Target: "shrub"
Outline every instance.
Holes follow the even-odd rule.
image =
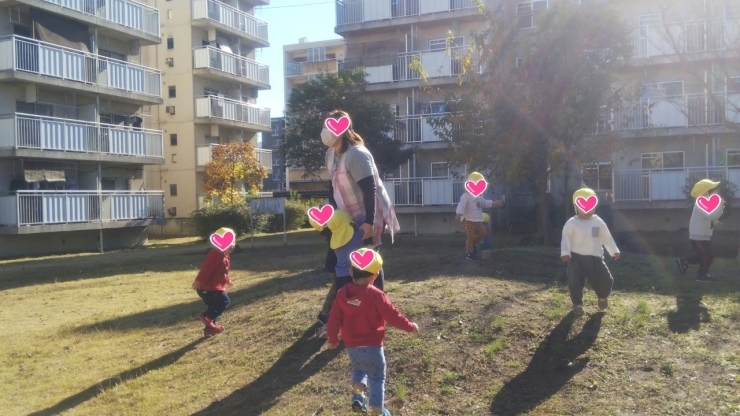
[[[230,204],[228,205],[223,205],[204,207],[197,210],[190,214],[190,218],[194,221],[197,232],[202,238],[207,239],[213,232],[222,227],[227,227],[233,229],[238,236],[251,233],[251,220],[249,207],[245,204]],[[255,231],[261,230],[265,225],[265,220],[259,216],[254,217],[255,225]]]
[[[310,227],[308,220],[307,213],[308,207],[304,204],[298,201],[292,200],[287,200],[285,206],[286,213],[285,224],[285,228],[287,231],[296,230],[303,228]],[[276,215],[266,215],[267,224],[264,231],[275,233],[283,231],[283,220],[282,215]]]

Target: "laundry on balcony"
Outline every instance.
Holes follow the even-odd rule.
[[[34,23],[34,27],[37,38],[42,41],[87,52],[91,49],[89,44],[90,38],[88,27],[85,25],[72,20],[67,19],[57,14],[47,13],[41,10],[31,7],[30,10],[30,16]]]
[[[30,183],[39,182],[62,182],[66,181],[66,176],[64,170],[24,170],[24,176],[25,180]]]

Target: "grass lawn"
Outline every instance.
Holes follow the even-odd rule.
[[[556,248],[510,248],[496,251],[492,259],[474,262],[463,260],[463,236],[403,236],[383,247],[389,296],[407,316],[420,324],[422,333],[416,336],[391,329],[386,340],[388,371],[385,403],[394,415],[557,414],[725,415],[740,414],[740,276],[735,260],[718,259],[711,271],[721,282],[701,285],[692,281],[695,265],[686,277],[678,277],[673,259],[625,253],[619,262],[607,261],[616,280],[609,313],[597,315],[594,292],[586,291],[586,316],[572,318],[567,288],[560,282],[565,270]],[[76,255],[0,262],[0,384],[0,415],[349,415],[349,362],[343,349],[327,350],[323,341],[316,338],[315,318],[323,302],[329,280],[322,268],[327,245],[314,231],[289,233],[287,248],[282,246],[282,235],[258,237],[252,250],[248,239],[240,243],[245,251],[232,255],[232,303],[221,320],[227,332],[204,340],[196,315],[205,307],[190,286],[209,246],[191,239],[159,240],[145,248],[97,255]]]

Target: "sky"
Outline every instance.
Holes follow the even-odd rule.
[[[270,5],[256,7],[255,16],[268,23],[268,38],[270,43],[269,47],[256,50],[255,60],[269,66],[271,90],[260,90],[257,101],[260,106],[271,108],[271,117],[279,117],[283,115],[284,105],[284,82],[283,45],[298,43],[299,38],[306,37],[308,42],[342,38],[334,33],[335,19],[335,0],[270,0]]]

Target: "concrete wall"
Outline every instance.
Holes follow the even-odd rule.
[[[168,218],[165,225],[161,226],[151,226],[147,228],[148,236],[154,237],[167,236],[197,236],[197,234],[194,223],[190,219],[184,218]]]
[[[83,252],[98,252],[100,247],[99,230],[81,231],[24,235],[6,235],[0,236],[0,258],[14,258],[32,256],[38,256],[54,254],[65,254]],[[139,247],[147,242],[146,227],[127,228],[107,230],[103,231],[104,250],[112,250]]]

